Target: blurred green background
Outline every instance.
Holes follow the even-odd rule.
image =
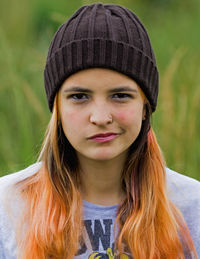
[[[89,4],[96,1],[64,0],[53,1],[49,0],[22,0],[18,1],[12,0],[1,0],[0,17],[0,118],[0,175],[4,175],[21,169],[36,161],[50,116],[43,84],[43,71],[49,45],[53,35],[59,26],[77,9],[84,4]],[[126,6],[136,13],[144,24],[150,36],[155,53],[160,74],[160,90],[157,110],[153,116],[153,127],[169,167],[179,172],[200,180],[200,68],[200,0],[125,0],[123,1],[99,1],[103,3],[114,3]]]

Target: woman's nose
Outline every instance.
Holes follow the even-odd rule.
[[[91,113],[90,118],[90,122],[95,124],[100,125],[111,123],[112,123],[112,116],[108,109],[107,110],[105,105],[101,105],[101,107],[99,106],[94,108],[92,112]]]

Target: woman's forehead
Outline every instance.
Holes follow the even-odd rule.
[[[80,87],[87,89],[86,88],[90,89],[91,91],[98,90],[103,90],[108,91],[114,88],[123,88],[121,87],[127,88],[127,92],[129,87],[129,89],[139,90],[138,89],[139,87],[137,83],[131,78],[119,72],[110,69],[104,68],[90,68],[88,69],[82,70],[73,74],[66,79],[63,84],[62,87],[63,90],[69,89],[73,87],[78,89]]]

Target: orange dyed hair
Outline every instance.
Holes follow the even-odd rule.
[[[79,164],[75,151],[64,135],[60,121],[59,108],[59,95],[57,94],[55,100],[52,116],[48,127],[41,152],[38,161],[43,161],[42,168],[35,174],[18,183],[17,186],[25,202],[25,207],[24,216],[21,220],[18,237],[19,259],[45,259],[49,258],[58,259],[72,259],[77,252],[79,243],[83,232],[82,215],[82,202],[80,192]],[[122,186],[126,194],[126,198],[119,206],[116,223],[119,227],[119,233],[116,242],[116,250],[122,253],[122,242],[126,243],[135,259],[150,259],[169,258],[171,259],[184,258],[184,248],[192,258],[198,258],[189,231],[183,218],[180,212],[168,198],[166,194],[165,164],[161,152],[150,124],[150,107],[147,103],[146,108],[146,118],[143,122],[140,134],[136,140],[129,149],[129,153],[122,174]]]

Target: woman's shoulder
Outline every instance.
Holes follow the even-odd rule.
[[[197,218],[194,220],[198,221],[199,227],[199,235],[200,233],[200,183],[199,181],[187,176],[183,175],[172,170],[168,168],[166,168],[167,186],[167,193],[169,198],[185,215],[185,217],[189,219],[190,218],[193,222],[192,216],[193,217]]]
[[[42,162],[37,162],[27,167],[26,168],[16,172],[14,172],[10,174],[0,177],[0,193],[4,192],[6,188],[8,188],[14,184],[34,174],[35,173],[41,168]]]
[[[21,197],[16,187],[15,186],[16,183],[21,181],[32,175],[38,171],[41,168],[42,162],[38,162],[33,164],[22,170],[10,174],[2,177],[0,177],[0,222],[2,222],[3,218],[7,218],[8,212],[12,215],[16,215],[16,217],[20,209],[20,207],[23,203],[21,199]]]
[[[18,220],[23,210],[22,210],[24,203],[16,189],[14,188],[16,183],[34,174],[40,169],[42,162],[37,162],[20,171],[12,173],[6,176],[0,177],[0,258],[16,258],[17,253],[15,236],[16,232],[16,228],[18,225]]]
[[[200,255],[200,182],[190,177],[183,175],[172,170],[166,167],[167,186],[167,190],[168,196],[172,202],[176,205],[176,207],[180,209],[190,231],[191,236],[194,242],[196,250],[198,255]]]
[[[166,168],[166,172],[167,186],[169,194],[177,196],[176,197],[176,199],[185,200],[196,199],[200,201],[200,183],[199,181],[195,179],[177,172],[172,170],[168,168]]]
[[[20,199],[19,200],[20,196],[17,194],[19,194],[16,187],[15,189],[15,184],[33,175],[41,168],[42,164],[42,162],[37,162],[19,171],[0,177],[0,215],[3,208],[7,207],[7,205],[12,206],[15,208],[16,207],[15,204],[17,204]]]

